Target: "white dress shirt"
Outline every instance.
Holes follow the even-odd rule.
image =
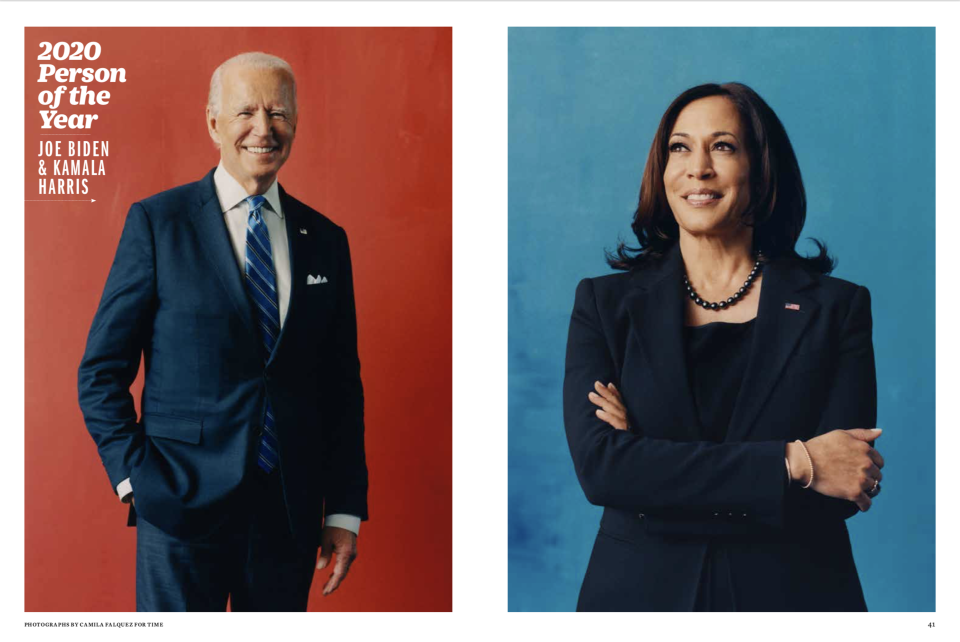
[[[288,241],[279,194],[278,184],[276,180],[262,195],[266,200],[261,213],[269,234],[273,262],[276,275],[280,324],[282,329],[289,304],[291,273]],[[228,233],[237,260],[237,264],[241,274],[245,274],[247,223],[250,214],[245,199],[249,196],[244,188],[226,171],[221,162],[214,173],[214,183]],[[324,525],[346,529],[358,534],[361,520],[358,516],[343,514],[333,514],[326,517]],[[128,502],[133,491],[128,477],[117,485],[117,491],[123,502]]]

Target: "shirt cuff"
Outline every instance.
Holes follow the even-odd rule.
[[[324,521],[324,527],[336,527],[348,530],[358,535],[361,521],[360,517],[347,514],[332,514],[327,516]]]
[[[119,483],[116,488],[118,496],[123,503],[130,503],[133,492],[129,477]]]

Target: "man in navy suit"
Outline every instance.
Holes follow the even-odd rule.
[[[131,206],[78,373],[80,406],[107,473],[122,502],[131,502],[129,524],[137,526],[137,611],[224,610],[229,596],[231,610],[305,610],[313,573],[337,558],[323,595],[336,590],[354,560],[360,521],[367,519],[367,476],[363,438],[363,392],[360,378],[351,262],[344,230],[286,193],[276,179],[290,153],[297,127],[296,82],[288,63],[260,52],[241,54],[223,63],[212,75],[206,119],[209,133],[220,151],[220,164],[199,181],[157,194]],[[145,373],[139,422],[129,389],[139,368],[142,353]]]

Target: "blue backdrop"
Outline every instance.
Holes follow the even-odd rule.
[[[742,81],[755,89],[775,110],[786,127],[799,159],[809,200],[805,235],[824,239],[840,262],[834,275],[869,287],[872,294],[880,428],[885,432],[876,445],[887,461],[882,492],[871,511],[847,521],[867,602],[871,611],[931,611],[935,609],[934,241],[935,225],[935,33],[933,28],[541,29],[510,28],[509,38],[509,610],[573,610],[602,510],[588,504],[577,483],[564,436],[561,397],[566,336],[575,288],[580,278],[609,273],[602,250],[614,247],[619,236],[634,242],[629,226],[648,149],[664,109],[684,89],[706,82]],[[812,245],[804,240],[797,249],[810,253]]]

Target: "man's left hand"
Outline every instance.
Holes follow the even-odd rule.
[[[347,575],[350,567],[357,556],[357,535],[346,529],[335,527],[324,527],[321,534],[321,550],[317,565],[318,570],[325,568],[330,562],[333,555],[337,555],[334,569],[323,589],[323,596],[328,595],[335,591]]]

